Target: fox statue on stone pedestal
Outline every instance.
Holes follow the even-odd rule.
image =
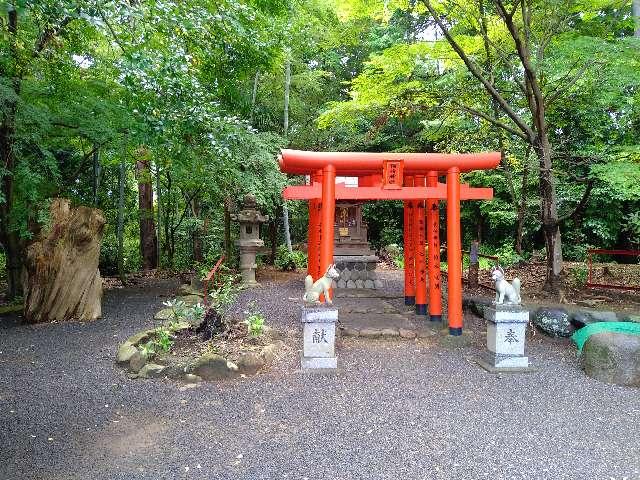
[[[492,278],[495,282],[496,291],[495,304],[499,305],[504,303],[520,305],[521,301],[520,291],[521,283],[520,279],[514,278],[510,284],[504,277],[504,270],[499,266],[495,266],[491,272]]]
[[[324,275],[314,283],[311,275],[307,275],[305,279],[305,293],[303,296],[303,301],[313,304],[320,304],[319,296],[324,293],[325,302],[329,305],[333,305],[329,295],[329,290],[334,279],[338,279],[340,275],[336,269],[334,264],[328,266],[328,268]]]

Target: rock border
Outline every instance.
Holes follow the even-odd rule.
[[[242,353],[235,363],[218,354],[208,353],[182,363],[178,363],[171,365],[161,365],[149,360],[138,347],[155,333],[156,329],[150,329],[134,334],[119,346],[116,356],[116,364],[126,370],[130,378],[168,378],[189,383],[194,383],[204,380],[218,380],[237,377],[241,375],[255,375],[263,368],[272,363],[278,351],[285,344],[281,340],[277,340],[264,346],[259,353],[253,352]],[[191,328],[190,324],[182,323],[173,331],[179,331]]]
[[[372,328],[368,327],[360,329],[355,328],[338,324],[337,328],[341,337],[360,337],[369,339],[373,339],[377,338],[382,339],[405,339],[410,340],[428,338],[434,337],[438,335],[441,328],[441,322],[434,322],[435,326],[427,326],[412,328],[411,329],[387,327],[383,328]]]
[[[255,375],[263,368],[272,364],[278,351],[283,347],[284,343],[273,329],[265,327],[265,335],[271,334],[274,338],[272,342],[266,345],[258,352],[250,351],[242,353],[234,363],[220,355],[212,353],[206,353],[197,357],[184,362],[170,365],[161,365],[149,360],[139,347],[143,343],[149,340],[156,332],[158,328],[146,329],[131,336],[119,346],[116,355],[116,364],[127,371],[130,378],[168,378],[189,383],[234,378],[243,375]],[[196,305],[202,300],[203,294],[185,283],[179,288],[177,299],[183,301],[190,306]],[[171,308],[163,308],[154,315],[154,320],[159,321],[171,320],[173,312]],[[174,333],[198,326],[187,322],[177,322],[171,325]]]

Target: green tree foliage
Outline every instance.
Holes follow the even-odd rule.
[[[188,268],[197,263],[205,268],[223,252],[225,205],[237,208],[244,194],[254,192],[263,211],[279,221],[282,187],[302,180],[284,177],[278,170],[276,155],[279,148],[386,151],[503,151],[503,160],[498,171],[466,174],[467,183],[494,186],[495,201],[464,204],[464,238],[479,237],[490,246],[513,245],[520,253],[543,246],[539,163],[536,149],[511,116],[499,107],[439,31],[424,4],[428,3],[462,49],[527,126],[533,122],[517,50],[498,5],[513,10],[515,3],[492,1],[456,2],[296,0],[156,0],[129,2],[110,0],[9,0],[0,2],[0,179],[0,239],[7,261],[9,294],[20,294],[20,273],[25,247],[46,221],[47,201],[59,195],[103,209],[107,219],[100,266],[105,273],[116,273],[119,256],[126,270],[136,270],[140,266],[135,163],[142,148],[149,154],[163,267]],[[598,0],[564,2],[524,1],[532,15],[529,35],[537,74],[545,100],[547,131],[552,149],[558,218],[568,257],[579,257],[587,245],[629,247],[640,243],[638,162],[639,46],[629,3]],[[367,205],[366,213],[374,243],[400,242],[401,216],[396,202]],[[307,210],[301,202],[288,203],[294,244],[305,241]],[[117,245],[120,164],[124,164],[123,251]],[[287,61],[291,72],[288,133],[284,134],[285,73]],[[527,22],[517,8],[512,17],[520,28]]]
[[[513,241],[517,248],[541,248],[542,230],[540,215],[539,167],[529,140],[524,140],[513,119],[504,112],[448,43],[422,3],[409,6],[413,21],[395,24],[408,30],[402,39],[371,55],[362,73],[352,81],[348,100],[332,103],[319,118],[318,125],[345,150],[450,151],[502,150],[504,159],[496,172],[475,172],[465,175],[465,180],[474,185],[492,185],[496,198],[491,202],[464,204],[463,231],[467,241],[477,237],[495,246]],[[580,257],[587,245],[631,247],[628,235],[636,229],[638,159],[637,148],[640,44],[634,37],[629,2],[556,2],[535,1],[522,3],[534,15],[529,34],[546,109],[547,132],[552,146],[552,162],[557,191],[557,208],[560,228],[569,239],[565,250],[569,258]],[[432,2],[446,25],[458,46],[525,123],[533,122],[528,110],[525,82],[513,40],[496,8],[505,2],[476,1],[464,3]],[[521,3],[506,4],[518,25],[522,28]],[[388,29],[402,15],[391,15]]]

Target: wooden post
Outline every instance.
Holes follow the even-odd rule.
[[[415,277],[414,254],[414,248],[413,244],[414,240],[413,219],[413,203],[410,201],[404,201],[403,235],[404,271],[404,285],[405,305],[415,305]],[[412,176],[406,176],[404,180],[404,185],[410,187],[414,185],[414,180]]]
[[[416,314],[426,316],[427,312],[427,282],[426,261],[425,228],[425,204],[423,200],[414,201],[414,213],[415,269],[415,310]],[[414,186],[425,186],[425,175],[416,175],[414,181]]]
[[[439,209],[439,201],[436,199],[427,199],[426,203],[427,213],[427,226],[428,260],[429,292],[429,312],[431,321],[438,322],[442,322],[442,294],[441,283],[440,260],[440,247],[439,230],[440,226]],[[438,173],[434,171],[429,171],[427,179],[427,186],[436,188],[438,180]]]
[[[470,252],[470,259],[468,279],[469,285],[470,288],[474,289],[478,288],[479,280],[478,276],[479,272],[479,259],[478,255],[479,251],[479,243],[476,239],[471,243]]]
[[[448,272],[448,312],[449,334],[454,336],[458,336],[462,335],[463,323],[462,308],[461,247],[460,216],[460,171],[458,167],[450,167],[447,173],[447,250]]]

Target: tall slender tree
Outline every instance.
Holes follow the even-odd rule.
[[[531,146],[539,161],[539,184],[541,204],[541,220],[547,255],[545,290],[557,292],[560,286],[560,275],[563,267],[562,244],[560,226],[563,220],[558,216],[558,204],[554,172],[553,153],[548,130],[547,111],[551,104],[569,91],[595,62],[587,60],[564,76],[548,92],[543,92],[543,63],[546,49],[555,36],[561,32],[569,15],[569,10],[561,12],[549,8],[549,19],[544,17],[529,0],[519,0],[508,3],[501,0],[493,0],[495,15],[507,32],[513,45],[513,55],[519,62],[511,77],[511,86],[521,93],[526,105],[527,114],[501,91],[497,88],[478,63],[465,50],[451,29],[452,21],[435,9],[433,1],[423,0],[424,4],[438,27],[453,50],[464,63],[468,70],[482,85],[501,114],[506,117],[506,121],[491,114],[462,105],[464,110],[518,137]],[[504,59],[507,54],[502,50],[504,46],[493,45],[496,55]],[[538,23],[536,31],[539,35],[532,36],[532,19],[535,13]],[[478,0],[470,8],[478,12],[483,0]],[[587,187],[583,193],[585,202],[591,192],[591,188]]]
[[[143,147],[139,147],[136,151],[137,160],[136,165],[136,173],[138,184],[140,249],[142,261],[142,268],[145,270],[155,269],[158,265],[157,246],[157,240],[154,217],[153,194],[153,178],[151,174],[149,152],[147,148]]]

